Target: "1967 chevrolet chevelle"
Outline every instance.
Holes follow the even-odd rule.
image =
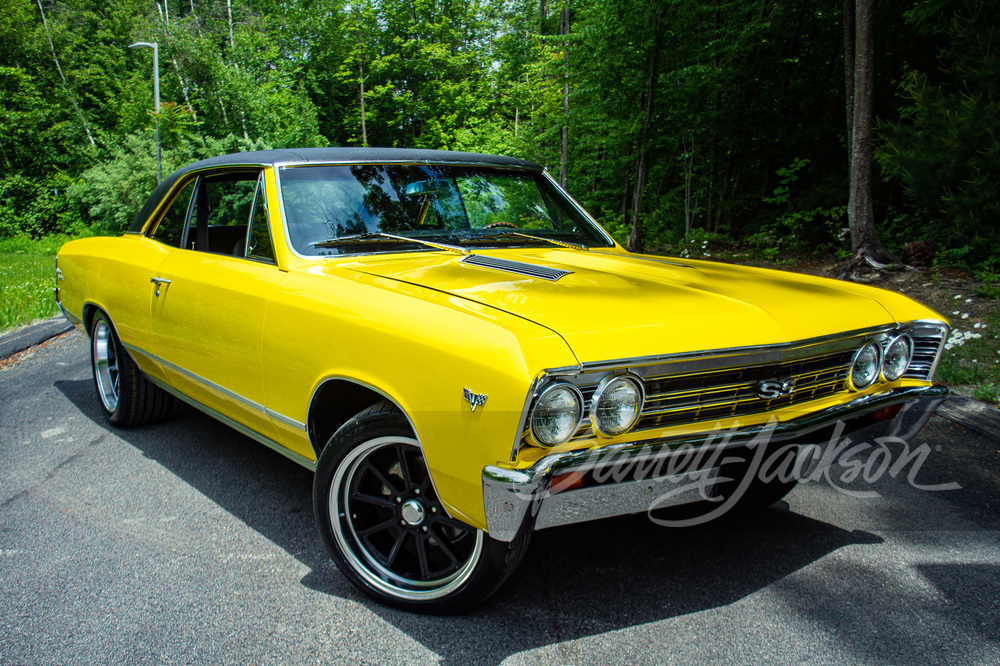
[[[317,527],[339,570],[366,593],[388,604],[425,612],[459,611],[493,593],[518,565],[532,530],[693,502],[692,507],[764,506],[780,499],[808,471],[823,443],[883,436],[912,437],[948,392],[931,381],[949,326],[940,316],[903,296],[863,286],[748,267],[631,254],[614,242],[538,165],[516,159],[467,153],[378,149],[301,149],[234,154],[194,163],[172,174],[154,192],[124,236],[70,241],[58,254],[56,298],[66,316],[89,334],[95,390],[109,422],[125,428],[165,417],[177,396],[315,472],[314,504]]]

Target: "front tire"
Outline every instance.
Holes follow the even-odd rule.
[[[173,396],[163,391],[149,382],[142,374],[123,346],[108,316],[103,312],[98,312],[94,317],[91,327],[91,351],[93,380],[100,404],[107,420],[114,426],[126,427],[144,424],[160,419],[168,413],[173,404]]]
[[[349,580],[373,599],[406,610],[428,613],[455,613],[468,609],[494,592],[511,574],[527,550],[528,534],[508,544],[491,538],[487,534],[448,516],[434,489],[420,447],[403,415],[390,403],[385,400],[361,412],[337,431],[321,454],[314,483],[314,507],[318,529],[336,565]]]

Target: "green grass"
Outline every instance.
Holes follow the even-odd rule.
[[[54,283],[55,255],[28,255],[0,252],[0,331],[20,326],[36,320],[49,317],[57,312],[53,294]]]
[[[55,285],[55,256],[59,247],[71,238],[67,236],[55,236],[37,240],[21,236],[0,240],[0,332],[27,324],[35,320],[49,317],[57,313],[53,292]]]
[[[969,386],[974,398],[996,405],[1000,400],[998,393],[1000,389],[1000,312],[993,311],[980,318],[972,317],[962,320],[959,316],[951,316],[952,331],[935,377],[948,385]]]

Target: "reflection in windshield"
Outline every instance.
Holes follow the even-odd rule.
[[[410,250],[416,247],[402,242],[394,248],[391,243],[330,243],[341,237],[381,233],[470,246],[538,245],[553,241],[593,247],[611,247],[605,235],[584,216],[541,174],[536,172],[444,165],[340,165],[285,167],[280,170],[280,184],[288,235],[295,250],[304,256]],[[521,233],[500,233],[515,230]]]

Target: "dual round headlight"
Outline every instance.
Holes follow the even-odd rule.
[[[531,431],[534,438],[541,445],[554,446],[564,443],[575,433],[582,419],[583,409],[583,398],[581,392],[574,385],[566,383],[559,383],[548,386],[539,396],[531,414]]]
[[[608,436],[615,436],[628,431],[640,417],[645,395],[641,380],[631,375],[608,376],[600,383],[591,400],[589,413],[596,433]],[[584,399],[579,389],[570,383],[557,383],[549,386],[540,394],[531,413],[530,421],[532,435],[536,442],[545,446],[556,446],[569,440],[576,432],[582,420]]]
[[[894,381],[902,377],[908,367],[912,354],[912,342],[908,336],[900,335],[890,340],[885,347],[885,351],[874,341],[866,343],[855,355],[850,370],[850,380],[854,389],[860,390],[868,387],[877,379],[880,373],[885,381]]]

